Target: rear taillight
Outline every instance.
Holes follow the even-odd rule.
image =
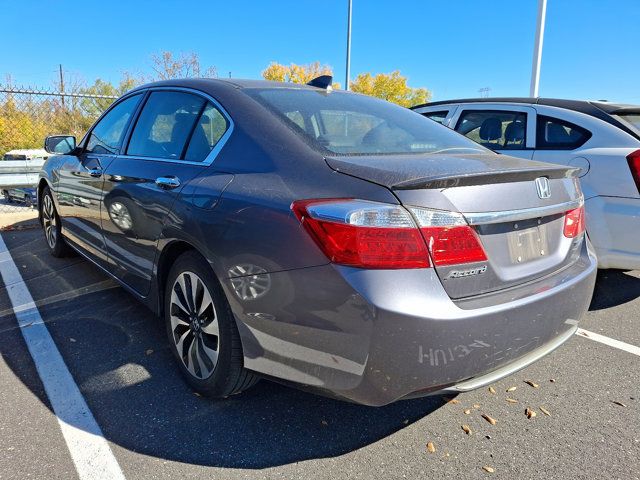
[[[334,263],[364,268],[393,269],[430,267],[429,256],[423,239],[410,214],[402,206],[384,204],[360,200],[342,199],[299,200],[292,204],[292,209],[298,218],[327,257]]]
[[[433,210],[417,207],[409,207],[417,221],[430,252],[433,263],[437,266],[442,266],[487,261],[486,255],[475,230],[468,225],[462,214],[455,212]]]
[[[634,180],[640,194],[640,150],[636,150],[630,154],[626,157]]]
[[[409,206],[409,211],[401,206],[353,199],[320,199],[296,201],[292,205],[292,209],[315,241],[329,259],[335,263],[365,268],[378,268],[393,269],[430,267],[430,257],[436,266],[486,261],[486,256],[476,233],[459,213],[433,210]]]
[[[577,208],[569,211],[565,215],[564,228],[563,232],[565,237],[569,238],[573,238],[577,237],[582,234],[585,230],[584,208],[585,207],[581,206]]]

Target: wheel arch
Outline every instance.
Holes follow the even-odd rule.
[[[52,191],[52,187],[49,183],[46,178],[41,178],[38,183],[37,188],[37,193],[36,198],[37,196],[38,221],[42,224],[42,212],[41,214],[42,198],[43,192],[46,187],[50,187],[48,188]],[[55,202],[55,197],[54,200]]]
[[[198,254],[206,261],[206,257],[192,244],[184,240],[175,240],[165,245],[162,249],[159,254],[158,260],[156,264],[156,284],[157,300],[156,311],[160,318],[163,318],[164,312],[164,298],[166,283],[170,269],[179,256],[187,252],[192,251]]]

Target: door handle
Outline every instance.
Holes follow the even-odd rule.
[[[180,181],[177,177],[171,176],[165,177],[159,177],[155,180],[155,184],[162,189],[169,190],[174,189],[180,186]]]
[[[93,168],[95,169],[90,169],[88,170],[88,174],[92,177],[98,178],[102,176],[103,172],[101,168]]]

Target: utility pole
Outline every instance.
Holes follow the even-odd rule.
[[[61,64],[59,64],[59,70],[60,86],[60,90],[62,94],[61,97],[61,103],[63,108],[65,107],[64,88],[64,82],[63,69]]]
[[[347,91],[349,90],[350,72],[350,66],[351,44],[351,29],[352,7],[352,0],[348,0],[348,15],[347,38],[346,63],[346,67],[345,90]]]
[[[530,97],[538,97],[539,88],[540,70],[542,54],[544,32],[546,19],[546,12],[547,0],[538,0],[537,24],[532,66],[532,70],[530,90]]]

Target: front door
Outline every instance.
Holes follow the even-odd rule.
[[[78,156],[69,156],[59,170],[59,177],[56,190],[59,210],[65,235],[78,247],[105,267],[106,261],[106,250],[102,233],[100,212],[103,186],[103,174],[115,158],[121,147],[124,135],[143,94],[137,94],[124,99],[107,111],[95,125],[80,147]]]

